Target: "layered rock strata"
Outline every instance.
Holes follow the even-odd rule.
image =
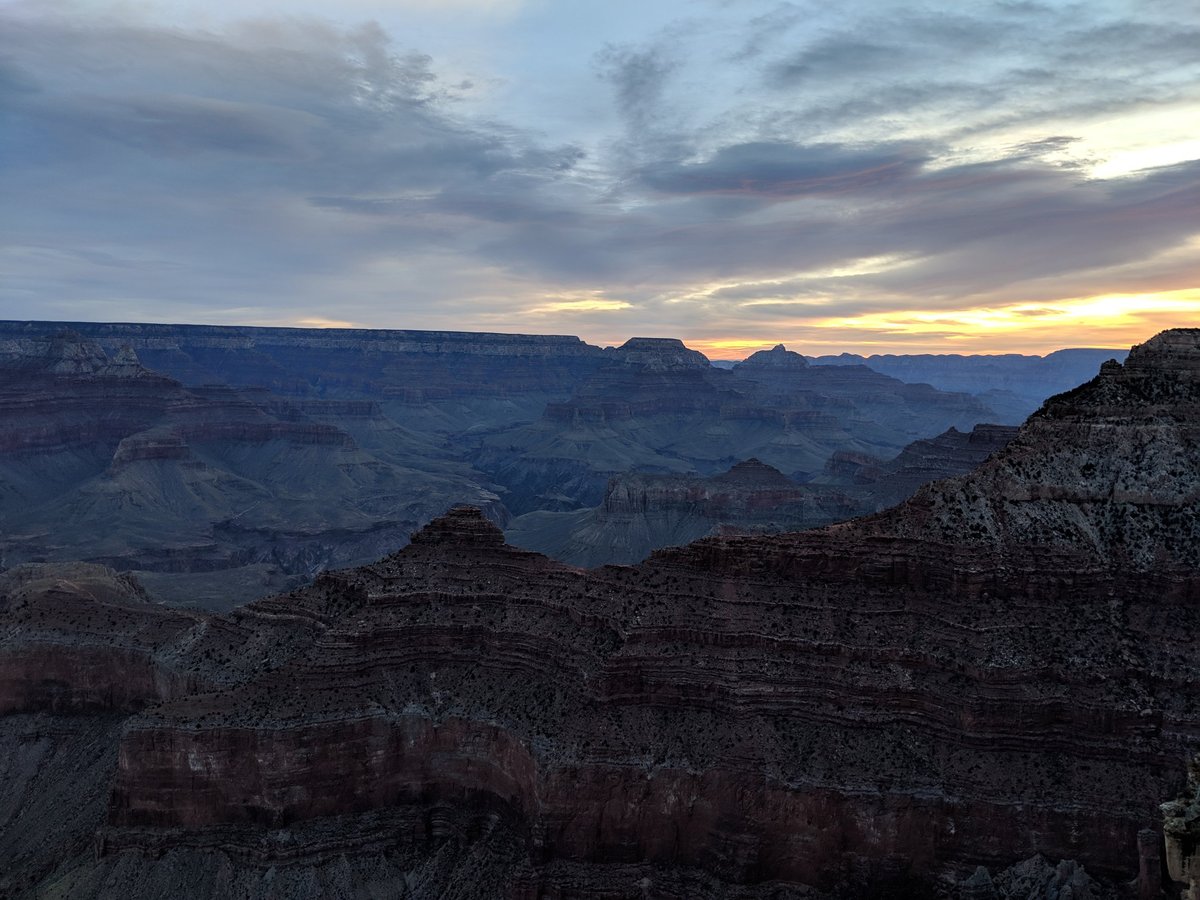
[[[482,414],[494,415],[506,408],[510,416],[536,418],[547,400],[568,395],[572,385],[604,363],[605,352],[574,337],[378,329],[320,329],[151,324],[0,322],[0,360],[66,326],[111,354],[126,346],[136,352],[147,366],[191,386],[214,383],[266,389],[282,395],[373,399],[428,424],[451,430],[465,426]],[[439,414],[422,413],[425,406],[437,407]]]
[[[512,548],[476,510],[456,509],[392,557],[271,602],[310,634],[218,691],[172,699],[140,714],[123,734],[104,852],[162,842],[185,847],[217,828],[232,842],[299,823],[417,804],[501,823],[527,848],[524,875],[511,870],[504,891],[554,889],[558,860],[572,865],[572,890],[591,896],[627,896],[603,877],[613,865],[646,864],[651,887],[658,871],[697,871],[731,884],[779,883],[824,888],[905,877],[932,884],[1037,854],[1074,859],[1116,884],[1139,877],[1139,833],[1158,822],[1158,802],[1181,784],[1185,754],[1200,738],[1196,661],[1200,446],[1200,333],[1162,335],[1075,392],[1055,399],[977,473],[929,486],[896,510],[848,524],[796,535],[710,539],[657,555],[641,567],[579,571]],[[250,631],[226,633],[230,656],[256,658],[236,648]]]
[[[1071,348],[1053,352],[1043,356],[1015,354],[979,355],[942,354],[880,354],[867,357],[847,353],[813,358],[812,362],[821,365],[865,365],[880,373],[911,383],[927,383],[943,391],[964,392],[976,395],[995,409],[1011,409],[1023,416],[1035,411],[1047,397],[1066,390],[1089,378],[1103,362],[1112,359],[1123,361],[1127,351],[1116,349]]]
[[[632,474],[611,479],[600,507],[577,511],[529,513],[512,521],[506,528],[507,539],[517,546],[532,549],[573,565],[627,564],[641,561],[657,548],[686,543],[719,530],[729,533],[755,531],[774,532],[798,529],[846,519],[861,511],[854,499],[838,488],[814,488],[799,484],[755,458],[739,463],[717,476]]]
[[[820,477],[802,485],[755,458],[737,464],[724,473],[709,477],[634,473],[610,479],[600,507],[580,510],[531,512],[515,519],[505,529],[511,543],[575,565],[629,564],[640,561],[655,549],[684,544],[710,534],[766,533],[801,530],[876,512],[905,500],[925,483],[971,471],[1015,436],[1016,426],[980,425],[968,433],[952,429],[932,439],[913,442],[892,460],[884,461],[865,453],[834,452]]]
[[[822,475],[814,482],[824,485],[835,485],[858,500],[860,513],[876,512],[899,503],[911,496],[920,487],[932,481],[968,473],[1009,443],[1018,433],[1018,426],[982,424],[967,432],[952,428],[932,438],[915,441],[890,460],[880,460],[866,455],[841,452],[832,455]]]
[[[145,368],[128,347],[111,357],[95,342],[69,332],[0,345],[0,523],[0,558],[4,565],[81,558],[143,574],[156,596],[225,608],[311,577],[323,568],[368,561],[398,546],[412,530],[457,501],[482,503],[502,522],[506,516],[495,495],[479,485],[468,467],[430,459],[438,453],[384,418],[373,405],[312,399],[294,403],[266,392],[220,386],[188,387]]]
[[[808,366],[804,358],[781,347],[755,355],[730,371],[714,368],[701,355],[672,340],[637,338],[609,352],[609,361],[578,384],[570,398],[548,404],[539,421],[480,433],[469,459],[507,490],[505,505],[517,515],[540,509],[568,509],[601,505],[608,480],[627,472],[714,475],[747,458],[754,457],[803,482],[814,476],[836,451],[889,457],[914,439],[957,426],[967,429],[995,418],[993,412],[974,397],[940,392],[926,385],[909,385],[862,367]]]
[[[1175,330],[1147,342],[1084,386],[1053,399],[975,473],[926,486],[900,507],[848,523],[798,534],[709,538],[655,555],[640,566],[580,570],[510,546],[477,509],[459,508],[429,524],[406,548],[369,566],[325,575],[310,587],[257,602],[229,617],[206,617],[177,637],[149,640],[148,659],[189,686],[134,714],[122,729],[109,798],[91,853],[24,867],[9,884],[96,897],[122,872],[147,895],[186,878],[213,897],[254,868],[311,897],[339,871],[346,891],[441,896],[578,897],[1030,896],[1093,893],[1152,896],[1160,845],[1145,838],[1164,824],[1159,802],[1184,788],[1185,768],[1200,735],[1200,330]],[[71,624],[58,622],[60,653],[72,654]],[[474,871],[474,893],[456,880]]]
[[[220,609],[298,583],[322,569],[365,562],[399,545],[410,531],[457,502],[480,504],[501,525],[514,513],[579,510],[601,504],[608,480],[631,472],[715,475],[754,454],[802,481],[820,470],[833,452],[885,456],[915,436],[987,418],[986,410],[972,399],[902,384],[861,367],[820,372],[781,348],[720,374],[678,340],[640,337],[604,350],[567,337],[440,332],[288,329],[125,324],[0,322],[0,410],[9,426],[0,437],[0,564],[83,558],[137,573],[151,592],[170,601]],[[682,527],[672,539],[679,542],[705,533]],[[807,513],[790,527],[824,521]]]

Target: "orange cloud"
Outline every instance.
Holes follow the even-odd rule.
[[[1042,353],[1065,347],[1091,346],[1121,348],[1144,340],[1167,327],[1200,326],[1200,288],[1138,294],[1111,294],[1032,303],[1026,302],[948,310],[906,310],[817,319],[789,327],[785,320],[771,323],[772,335],[764,337],[693,338],[686,343],[714,358],[738,358],[781,341],[800,352],[821,353],[832,349],[908,353]]]

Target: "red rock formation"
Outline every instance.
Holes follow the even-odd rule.
[[[137,583],[105,567],[83,564],[60,566],[21,566],[0,575],[0,607],[4,628],[0,641],[0,715],[24,711],[76,712],[84,710],[130,711],[162,699],[195,691],[198,682],[179,673],[159,655],[204,619],[200,616],[150,603]]]
[[[365,853],[379,852],[374,815],[417,808],[500,830],[513,840],[514,860],[489,887],[494,896],[632,897],[677,895],[720,896],[722,882],[793,891],[914,879],[928,893],[941,877],[967,877],[983,891],[978,865],[1000,869],[1036,854],[1077,861],[1115,883],[1149,877],[1154,848],[1141,835],[1162,823],[1158,804],[1182,787],[1185,762],[1200,736],[1200,374],[1200,330],[1165,332],[1080,389],[1054,399],[976,473],[928,486],[900,507],[866,519],[801,534],[708,539],[657,554],[641,566],[581,571],[514,548],[476,510],[456,509],[421,532],[407,548],[368,567],[333,574],[302,591],[253,604],[233,619],[213,619],[190,647],[162,655],[215,689],[169,700],[132,718],[124,730],[102,851],[167,853],[214,844],[261,864],[323,853],[314,822],[337,822],[339,854],[351,854],[358,827]],[[1074,865],[1010,868],[994,884],[1085,885]],[[429,829],[412,829],[393,839],[426,841]]]

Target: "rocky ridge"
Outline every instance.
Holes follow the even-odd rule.
[[[885,458],[915,437],[988,418],[987,410],[972,398],[904,384],[863,368],[806,367],[803,357],[780,348],[731,372],[715,372],[702,355],[669,338],[633,338],[620,347],[600,349],[569,337],[441,332],[296,329],[135,324],[0,322],[0,405],[10,426],[0,440],[0,565],[82,558],[137,573],[152,594],[177,602],[222,609],[272,590],[284,589],[325,568],[366,562],[400,545],[410,531],[457,502],[476,503],[502,524],[513,513],[576,511],[601,504],[608,480],[630,472],[714,476],[752,455],[804,482],[838,452]],[[703,532],[675,530],[677,542]],[[805,514],[799,525],[822,521]]]
[[[95,848],[58,856],[26,854],[8,876],[9,891],[97,897],[117,876],[146,894],[186,878],[206,897],[268,866],[293,895],[310,896],[338,872],[347,891],[389,884],[392,896],[762,897],[877,896],[1015,897],[1028,890],[1157,897],[1162,800],[1183,788],[1186,762],[1200,739],[1200,604],[1200,330],[1173,330],[1145,343],[1086,385],[1052,400],[975,473],[927,486],[893,511],[801,534],[710,538],[657,554],[641,566],[579,570],[509,546],[477,509],[461,508],[427,526],[406,548],[370,566],[325,575],[312,586],[184,627],[188,639],[154,638],[149,665],[166,676],[145,681],[152,705],[114,694],[109,712],[129,711]],[[77,644],[71,623],[59,622],[56,641],[67,659]],[[17,631],[0,652],[0,670],[24,643]],[[41,821],[16,814],[6,828],[32,828]],[[101,747],[100,736],[61,738]]]
[[[839,452],[833,454],[815,484],[835,485],[860,500],[860,513],[876,512],[897,504],[911,496],[918,488],[932,481],[968,473],[992,455],[1005,447],[1018,433],[1018,426],[980,424],[967,433],[952,428],[932,438],[915,441],[890,460],[882,460],[865,455]]]
[[[611,478],[600,507],[570,512],[532,512],[513,520],[506,528],[507,539],[517,546],[525,547],[574,565],[628,564],[640,561],[657,548],[688,543],[720,529],[727,531],[782,531],[804,528],[848,518],[860,511],[851,496],[835,488],[815,489],[792,481],[776,469],[752,458],[716,476],[633,474]]]
[[[808,367],[803,357],[779,347],[728,370],[713,368],[703,356],[672,340],[638,338],[610,352],[610,360],[580,382],[569,399],[548,403],[539,421],[480,432],[469,458],[476,467],[507,488],[505,504],[516,516],[539,509],[571,509],[601,504],[609,478],[628,472],[714,475],[752,456],[799,480],[809,480],[837,450],[889,456],[913,440],[955,425],[968,429],[993,417],[991,410],[971,396],[940,392],[926,385],[908,385],[862,367]]]
[[[6,349],[43,341],[46,336],[66,327],[110,354],[129,346],[148,367],[189,385],[216,384],[263,389],[288,397],[360,398],[378,401],[389,416],[405,418],[430,430],[449,432],[470,426],[482,417],[536,418],[547,400],[561,398],[578,379],[595,370],[607,358],[602,350],[569,336],[441,332],[383,329],[322,329],[116,323],[0,322],[0,360]]]
[[[952,428],[936,438],[914,442],[887,462],[867,454],[835,451],[820,477],[802,485],[755,458],[744,461],[714,476],[634,473],[611,478],[599,507],[567,511],[535,511],[513,519],[505,528],[509,542],[574,565],[629,564],[643,560],[653,550],[686,543],[711,534],[766,533],[802,530],[879,511],[907,499],[919,486],[934,480],[967,473],[1004,446],[1018,432],[1015,426],[978,425],[968,433]]]
[[[1015,354],[979,355],[937,354],[878,354],[867,357],[848,353],[810,358],[817,365],[866,365],[878,372],[908,382],[929,384],[941,390],[973,394],[998,411],[1011,412],[1024,416],[1036,411],[1048,396],[1067,390],[1091,377],[1101,364],[1109,359],[1124,361],[1126,351],[1118,349],[1071,348],[1057,351],[1041,356]]]
[[[221,386],[188,387],[144,367],[128,347],[111,357],[95,342],[67,331],[45,338],[5,342],[0,348],[0,411],[6,426],[0,437],[0,559],[5,565],[80,558],[140,573],[158,597],[225,607],[309,578],[323,568],[372,560],[404,540],[409,532],[454,502],[472,499],[505,518],[496,496],[480,486],[466,466],[427,461],[426,450],[373,410],[320,399],[291,402],[265,392]]]

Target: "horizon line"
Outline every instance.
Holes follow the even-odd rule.
[[[741,362],[759,350],[749,350],[743,354],[718,355],[720,340],[697,338],[689,339],[671,335],[633,334],[619,342],[592,342],[577,334],[525,331],[477,330],[371,326],[340,322],[327,324],[303,323],[281,324],[188,322],[87,319],[6,319],[0,319],[0,326],[22,325],[39,326],[148,326],[160,328],[205,328],[238,330],[251,329],[273,331],[327,332],[397,332],[423,334],[484,335],[493,336],[571,339],[598,349],[617,349],[634,339],[671,340],[678,341],[688,349],[702,354],[711,362]],[[812,359],[847,355],[868,358],[872,356],[957,356],[961,357],[1018,356],[1042,358],[1066,350],[1128,352],[1129,346],[1089,346],[1065,345],[1040,353],[1023,350],[1003,350],[993,349],[977,352],[948,349],[944,351],[881,349],[869,347],[811,354],[793,349],[805,342],[795,342],[790,347],[782,340],[762,342],[760,350],[769,350],[778,345]],[[850,348],[855,345],[848,343],[835,345]]]

